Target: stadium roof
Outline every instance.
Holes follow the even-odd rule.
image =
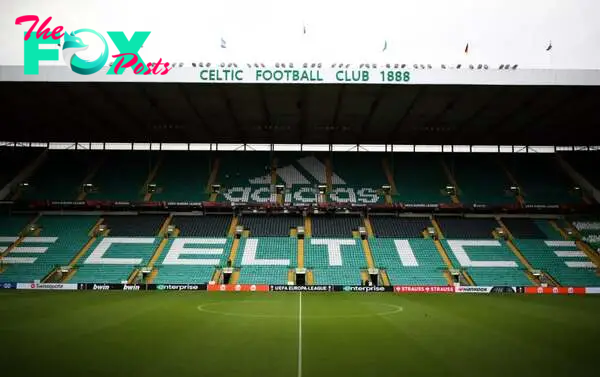
[[[598,106],[600,86],[449,85],[303,84],[255,84],[92,82],[0,82],[2,106],[2,140],[22,142],[48,141],[169,142],[325,143],[448,144],[571,145],[600,145],[600,112]]]

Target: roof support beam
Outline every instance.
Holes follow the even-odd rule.
[[[138,118],[131,113],[127,107],[120,102],[114,99],[113,96],[108,93],[104,88],[102,84],[95,86],[101,93],[107,102],[111,103],[124,115],[130,120],[132,124],[137,125],[138,131],[144,134],[146,133],[146,128],[143,122]]]
[[[268,105],[266,98],[264,87],[263,85],[260,85],[256,88],[258,88],[261,104],[263,115],[264,121],[261,127],[263,130],[268,129],[270,129],[272,125],[272,121],[271,114],[269,110]]]
[[[412,111],[417,102],[420,97],[426,90],[421,86],[419,86],[409,105],[406,110],[401,117],[396,123],[393,130],[388,134],[387,141],[392,143],[396,142],[396,137],[401,129],[404,122],[406,118]]]
[[[204,132],[208,134],[211,140],[215,138],[215,133],[212,127],[206,123],[205,119],[194,105],[191,100],[190,94],[184,84],[179,83],[177,86],[179,91],[183,96],[187,104],[190,108],[194,114],[196,118],[202,127]]]
[[[376,112],[378,108],[385,93],[385,87],[380,86],[374,100],[372,102],[368,114],[365,118],[361,126],[360,135],[359,133],[357,142],[361,142],[365,139],[365,135],[371,124],[373,116]]]
[[[300,112],[300,117],[298,123],[299,140],[301,144],[306,140],[304,136],[307,131],[308,115],[308,95],[309,85],[302,85],[300,89],[301,95],[300,99],[296,105]]]
[[[222,99],[224,102],[228,113],[235,127],[238,132],[241,142],[245,143],[248,141],[246,133],[237,118],[233,109],[232,102],[226,90],[222,84],[218,89]]]

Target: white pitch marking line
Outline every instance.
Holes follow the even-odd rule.
[[[300,377],[302,376],[302,292],[299,292],[299,312],[298,317],[299,321],[298,328],[299,335],[298,338],[298,372],[297,376]]]

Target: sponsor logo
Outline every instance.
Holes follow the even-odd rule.
[[[350,292],[385,292],[385,287],[377,286],[344,286],[343,291]]]
[[[451,293],[455,291],[455,288],[451,286],[395,286],[393,290],[397,293]]]
[[[16,285],[15,283],[4,283],[0,285],[0,288],[3,289],[13,289],[17,286]]]
[[[51,290],[76,290],[78,285],[76,284],[70,284],[48,283],[17,283],[16,286],[17,289],[28,289]]]
[[[169,284],[165,285],[157,285],[156,289],[159,290],[176,290],[180,291],[185,290],[198,290],[201,288],[197,285],[186,285],[182,284],[178,285],[174,284]]]
[[[474,286],[466,287],[460,286],[455,288],[455,292],[460,293],[489,293],[492,289],[492,287],[478,287]]]
[[[560,294],[586,294],[586,288],[580,287],[524,287],[524,293],[529,294],[551,294],[555,295]]]
[[[93,284],[92,289],[95,290],[109,290],[110,288],[110,286],[105,284]]]
[[[290,292],[307,291],[326,292],[332,290],[332,286],[298,286],[292,285],[290,286],[286,285],[271,285],[269,288],[270,291],[292,291]]]
[[[123,288],[124,291],[138,291],[140,290],[140,286],[138,285],[124,285]]]

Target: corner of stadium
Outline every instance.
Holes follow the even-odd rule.
[[[90,377],[114,375],[243,376],[362,376],[366,375],[569,376],[594,373],[600,328],[596,317],[600,308],[600,110],[600,69],[530,67],[517,59],[497,64],[468,58],[478,44],[468,42],[453,63],[429,64],[424,60],[386,58],[383,53],[395,45],[387,38],[376,58],[355,63],[326,59],[266,61],[230,57],[236,40],[223,32],[213,58],[172,59],[161,52],[182,52],[157,36],[168,31],[158,26],[150,32],[107,32],[98,25],[122,28],[101,14],[79,24],[64,10],[65,36],[57,38],[62,19],[33,16],[42,3],[21,5],[7,0],[4,29],[21,39],[13,44],[9,37],[0,60],[0,332],[3,343],[0,364],[8,377],[84,373]],[[94,61],[80,58],[89,46],[90,32],[106,50]],[[304,22],[299,38],[312,33],[310,22]],[[134,15],[129,7],[116,20]]]

